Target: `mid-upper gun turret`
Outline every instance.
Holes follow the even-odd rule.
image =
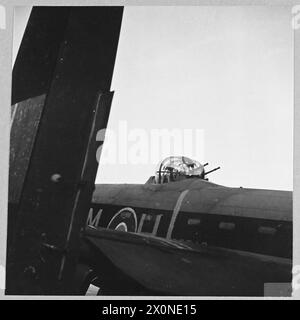
[[[207,162],[203,165],[199,162],[183,156],[171,156],[166,158],[158,164],[155,175],[152,179],[150,177],[152,183],[159,184],[167,183],[175,181],[178,181],[189,178],[194,177],[207,180],[205,176],[210,173],[219,169],[220,167],[214,169],[207,172],[205,172],[205,168],[208,164]]]

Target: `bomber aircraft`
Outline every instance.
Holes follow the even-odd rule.
[[[206,165],[182,156],[176,157],[172,156],[165,159],[158,166],[154,176],[150,177],[145,184],[99,184],[95,186],[92,203],[83,237],[80,262],[77,269],[77,278],[80,284],[80,294],[130,295],[247,296],[263,296],[267,285],[274,283],[291,284],[292,272],[292,191],[263,190],[238,187],[234,188],[222,186],[208,181],[207,175],[219,168],[205,172]]]

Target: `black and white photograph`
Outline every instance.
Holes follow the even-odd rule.
[[[13,5],[10,90],[11,94],[8,125],[9,136],[6,211],[5,265],[1,263],[1,281],[4,285],[4,296],[45,297],[53,296],[112,297],[180,297],[292,298],[294,289],[300,289],[300,270],[294,260],[296,228],[293,217],[295,134],[295,34],[300,26],[300,6],[280,5],[123,5],[83,5]]]

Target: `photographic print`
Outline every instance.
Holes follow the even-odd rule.
[[[292,297],[293,243],[293,136],[294,114],[294,31],[290,6],[242,6],[200,6],[14,6],[12,65],[6,276],[6,295],[124,296],[243,297]]]

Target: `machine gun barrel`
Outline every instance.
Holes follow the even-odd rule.
[[[210,174],[211,173],[215,171],[220,169],[220,167],[216,167],[218,168],[215,168],[209,171],[204,173],[204,175]]]

